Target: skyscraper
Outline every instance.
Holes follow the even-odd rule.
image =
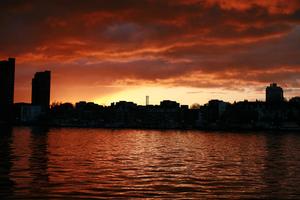
[[[283,101],[284,99],[283,93],[283,89],[281,87],[277,86],[276,82],[271,84],[266,89],[266,102],[269,103],[279,103]]]
[[[13,114],[14,93],[14,89],[15,71],[15,58],[10,58],[7,60],[0,61],[0,121],[4,121],[7,122],[12,120]]]
[[[45,109],[45,111],[49,109],[50,99],[50,94],[51,76],[51,72],[49,71],[45,71],[43,72],[37,72],[32,80],[32,105],[36,105],[41,106],[44,111]]]

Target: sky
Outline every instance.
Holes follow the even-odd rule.
[[[150,96],[150,104],[157,104],[164,99],[176,100],[182,104],[205,103],[212,99],[220,99],[230,102],[244,100],[265,100],[265,87],[274,81],[283,87],[287,99],[293,96],[300,96],[300,0],[133,0],[1,0],[0,13],[0,60],[16,57],[15,102],[31,102],[31,79],[37,71],[52,70],[51,102],[76,102],[81,100],[90,101],[106,105],[120,100],[133,101],[139,104],[145,104],[145,95]]]

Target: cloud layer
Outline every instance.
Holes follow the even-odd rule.
[[[123,0],[91,0],[87,1],[61,0],[44,1],[34,0],[25,1],[15,0],[3,0],[0,9],[0,54],[3,59],[9,56],[15,56],[17,60],[17,86],[16,90],[17,100],[28,100],[30,91],[30,79],[36,70],[51,69],[53,74],[54,99],[61,99],[72,100],[82,97],[93,98],[95,93],[105,95],[133,85],[149,85],[178,86],[200,88],[214,88],[236,90],[247,87],[260,87],[271,82],[278,82],[287,88],[296,88],[300,86],[300,2],[296,0],[251,0],[247,1],[231,0]]]

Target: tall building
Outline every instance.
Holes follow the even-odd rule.
[[[46,71],[42,72],[37,72],[32,80],[32,105],[34,105],[41,106],[43,110],[47,110],[49,109],[50,101],[50,96],[51,76],[51,72],[49,71]]]
[[[14,93],[15,70],[15,58],[10,58],[7,60],[0,61],[0,121],[6,121],[4,122],[10,121],[12,120],[13,114]]]
[[[266,102],[269,103],[278,103],[283,102],[284,98],[283,93],[283,89],[281,87],[277,86],[276,82],[271,84],[266,89]]]
[[[149,96],[146,96],[146,106],[150,105],[149,104]]]

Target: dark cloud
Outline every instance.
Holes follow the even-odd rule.
[[[300,57],[300,4],[298,0],[285,1],[281,0],[251,0],[247,1],[231,0],[168,0],[164,1],[158,0],[91,0],[87,1],[63,0],[42,1],[38,0],[2,0],[0,10],[0,57],[16,56],[18,65],[17,82],[20,99],[24,94],[24,83],[28,83],[34,71],[47,68],[53,71],[57,83],[56,87],[68,87],[110,84],[122,82],[129,84],[133,81],[137,84],[145,82],[179,86],[229,88],[233,88],[237,85],[258,84],[277,81],[288,86],[297,85],[299,79]]]

